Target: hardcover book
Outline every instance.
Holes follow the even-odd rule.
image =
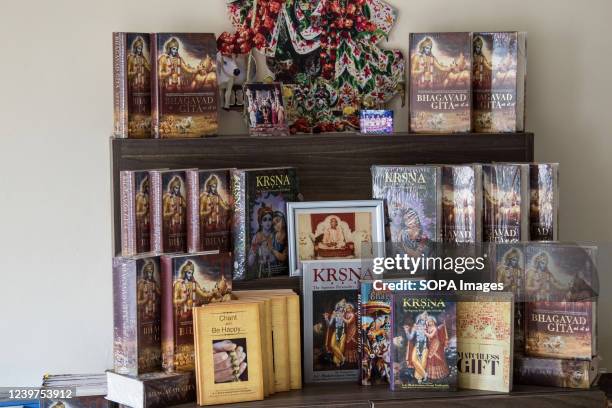
[[[482,180],[481,167],[477,165],[458,165],[454,166],[446,165],[442,167],[442,217],[441,238],[443,242],[454,243],[476,243],[482,240]]]
[[[192,308],[208,303],[228,301],[231,297],[232,282],[231,273],[231,255],[227,253],[217,253],[217,251],[212,251],[186,255],[182,254],[161,256],[162,272],[162,362],[165,372],[194,370],[193,319]]]
[[[558,184],[558,164],[554,163],[548,164],[530,164],[530,214],[529,218],[530,230],[530,241],[558,241],[558,235],[559,226],[558,215],[559,197]]]
[[[524,130],[525,114],[526,46],[526,33],[514,32],[482,32],[473,34],[473,51],[472,74],[473,100],[473,124],[475,132],[520,132]]]
[[[526,355],[534,357],[544,357],[566,359],[591,360],[592,356],[596,354],[596,303],[592,301],[570,302],[553,302],[542,301],[538,302],[527,302],[525,306],[526,332],[525,351]]]
[[[359,335],[358,298],[361,279],[373,279],[371,269],[371,261],[358,259],[348,260],[305,261],[303,270],[304,360],[304,383],[344,381],[357,381],[359,377],[361,361],[358,351]]]
[[[195,317],[194,321],[197,353],[197,400],[199,405],[208,405],[259,400],[263,400],[263,380],[261,331],[259,314],[260,308],[259,303],[249,302],[231,301],[221,305],[198,307],[194,309]]]
[[[393,244],[397,252],[406,253],[411,256],[419,256],[426,251],[429,243],[439,239],[441,213],[440,209],[441,197],[440,186],[441,170],[435,166],[372,166],[373,198],[381,199],[385,201],[387,224],[387,240]]]
[[[106,373],[99,374],[45,374],[41,386],[41,390],[46,390],[45,392],[57,393],[57,398],[39,398],[40,408],[110,408],[116,405],[105,398],[107,391],[107,386]],[[38,404],[28,404],[23,406],[38,406]],[[67,398],[61,398],[63,392]],[[17,405],[9,403],[9,406]],[[63,390],[58,390],[58,388],[63,388]],[[18,406],[22,406],[20,402]]]
[[[462,388],[504,392],[510,392],[512,387],[513,337],[514,312],[513,294],[509,292],[494,293],[470,296],[457,302],[457,322],[458,386]]]
[[[232,210],[230,183],[230,169],[218,169],[216,170],[190,170],[186,171],[187,183],[187,196],[188,248],[189,252],[216,250],[227,252],[231,252],[231,239],[230,235]]]
[[[195,376],[193,372],[175,373],[152,372],[135,377],[120,374],[110,371],[107,372],[108,386],[108,394],[106,398],[117,403],[134,408],[164,408],[169,406],[190,403],[196,401],[196,395]]]
[[[395,293],[391,296],[393,300],[392,315],[391,382],[391,390],[438,390],[442,391],[455,390],[457,383],[457,347],[456,324],[456,302],[440,296],[412,293]]]
[[[148,171],[120,171],[120,198],[121,240],[121,256],[132,256],[141,253],[149,252],[151,248],[150,243],[150,183]]]
[[[389,384],[391,375],[390,368],[391,326],[391,292],[374,289],[374,281],[362,280],[360,286],[359,300],[360,336],[359,344],[361,363],[361,385]]]
[[[447,33],[437,32],[435,33],[411,33],[409,47],[410,51],[410,132],[446,133],[467,132],[471,131],[471,117],[472,95],[471,85],[472,59],[472,33],[462,32]]]
[[[299,192],[296,168],[287,167],[273,168],[238,170],[232,171],[232,195],[234,204],[233,231],[234,279],[241,280],[288,274],[289,268],[286,211],[286,202],[297,201]]]
[[[185,170],[150,170],[149,177],[151,190],[150,194],[151,250],[158,253],[187,252],[187,201],[186,176]]]
[[[161,138],[177,138],[198,137],[215,134],[218,130],[218,95],[216,57],[217,50],[215,35],[207,33],[157,33],[151,35],[152,55],[152,106],[153,136]]]
[[[114,136],[118,138],[149,138],[151,133],[151,57],[150,34],[136,33],[114,32],[113,37],[113,62]]]
[[[161,353],[161,284],[159,258],[146,255],[132,258],[114,258],[113,265],[114,349],[113,351],[114,371],[120,374],[137,375],[161,369],[162,358]]]
[[[598,358],[593,358],[593,361],[539,358],[519,356],[515,360],[515,381],[520,384],[548,386],[557,387],[587,389],[595,382],[598,376]]]
[[[528,237],[528,165],[524,164],[497,164],[483,165],[483,241],[500,243],[525,241]]]

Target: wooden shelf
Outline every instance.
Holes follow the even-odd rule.
[[[531,407],[542,408],[573,407],[605,407],[606,399],[605,393],[597,389],[587,390],[577,390],[549,387],[527,386],[517,386],[515,390],[509,394],[470,390],[451,392],[422,391],[418,392],[390,392],[387,386],[379,386],[369,387],[346,383],[334,383],[330,384],[307,385],[302,390],[278,393],[262,401],[237,404],[219,405],[219,407],[234,408],[252,407],[281,408],[323,407],[330,408],[443,408],[451,406],[464,408],[475,407],[516,407],[527,408]],[[185,404],[181,408],[196,407],[196,404]]]
[[[297,167],[300,184],[300,189],[306,200],[336,200],[367,199],[371,197],[371,184],[370,167],[375,164],[460,163],[506,161],[529,162],[533,160],[533,133],[492,134],[421,134],[400,133],[391,135],[335,134],[295,135],[284,137],[253,137],[245,135],[221,136],[193,139],[111,139],[114,240],[115,253],[119,252],[120,241],[119,212],[119,171],[158,168],[213,168],[234,167],[238,168],[292,166]]]

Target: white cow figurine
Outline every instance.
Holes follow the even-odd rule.
[[[237,85],[243,85],[246,81],[247,77],[246,73],[247,69],[247,55],[242,54],[238,55],[234,54],[229,57],[218,52],[216,57],[218,85],[221,99],[223,103],[222,105],[223,109],[229,110],[231,105],[231,100],[233,87]]]

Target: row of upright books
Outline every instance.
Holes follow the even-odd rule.
[[[121,256],[131,256],[149,252],[158,253],[195,252],[213,250],[233,253],[233,279],[240,279],[287,274],[289,266],[313,258],[287,249],[293,245],[299,247],[304,238],[299,236],[305,228],[288,228],[289,222],[302,223],[288,213],[287,203],[296,202],[301,198],[296,168],[264,168],[260,169],[173,170],[123,171],[120,176],[121,214]],[[372,166],[373,198],[384,202],[386,216],[373,224],[386,226],[387,242],[417,246],[433,242],[464,243],[491,242],[516,242],[530,240],[556,240],[558,236],[558,164],[496,164],[393,166]],[[343,236],[345,241],[358,232],[355,222],[352,228],[347,224]],[[375,228],[361,231],[371,243]],[[316,241],[323,232],[313,227],[311,233]],[[356,251],[351,251],[342,257],[356,257]],[[348,222],[336,214],[337,220]]]
[[[484,132],[523,132],[525,124],[526,34],[518,32],[454,32],[410,33],[409,47],[410,131],[429,133]],[[174,138],[199,137],[218,133],[219,88],[218,73],[224,60],[217,51],[217,43],[213,33],[113,33],[114,93],[114,136],[124,138]],[[283,106],[283,98],[278,83],[275,104]],[[249,117],[251,128],[257,128],[258,120]]]

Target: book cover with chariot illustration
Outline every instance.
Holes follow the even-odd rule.
[[[391,352],[391,390],[395,391],[406,390],[431,390],[444,391],[455,390],[457,385],[457,338],[456,315],[456,301],[439,296],[422,293],[393,293],[392,298],[392,310],[391,329],[392,333]]]
[[[159,258],[148,255],[142,255],[137,257],[127,258],[113,258],[113,315],[114,319],[113,344],[113,368],[116,373],[136,376],[145,373],[160,370],[162,365],[161,346],[161,282]]]
[[[418,133],[455,133],[471,131],[472,83],[472,35],[468,32],[435,32],[433,33],[411,33],[409,45],[410,53],[410,131]]]
[[[296,169],[289,167],[235,170],[231,172],[231,187],[234,210],[232,229],[233,233],[234,279],[243,280],[289,274],[286,202],[298,201],[298,179]]]
[[[193,321],[192,308],[205,304],[230,300],[232,287],[231,266],[231,255],[227,253],[218,253],[218,250],[193,254],[182,254],[161,256],[162,306],[162,360],[163,368],[166,372],[194,370],[194,346]]]
[[[358,299],[361,279],[373,279],[371,261],[359,259],[349,260],[315,260],[303,262],[303,272],[304,372],[304,383],[347,381],[358,381],[360,374],[361,358],[359,354],[359,345],[360,329]]]
[[[114,131],[114,137],[121,138],[151,138],[151,54],[150,35],[146,33],[137,33],[115,32],[113,36],[113,67]]]
[[[216,250],[227,252],[231,252],[231,228],[232,206],[230,179],[230,169],[217,169],[213,170],[186,170],[187,188],[187,222],[188,226],[187,230],[188,252],[194,252]]]
[[[215,35],[211,33],[151,33],[152,59],[152,82],[151,91],[152,133],[155,138],[189,138],[216,134],[218,130],[218,92],[216,58],[217,49]]]
[[[472,76],[473,98],[473,126],[475,132],[520,132],[524,130],[525,122],[526,50],[526,33],[520,32],[481,32],[473,34],[473,53]]]

